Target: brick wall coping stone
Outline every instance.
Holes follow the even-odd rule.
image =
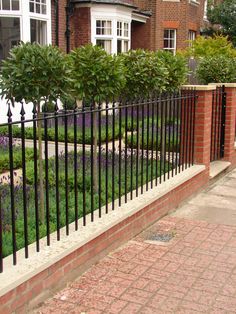
[[[18,262],[16,266],[12,266],[12,256],[9,256],[4,259],[4,272],[0,276],[0,296],[2,296],[9,292],[36,275],[45,270],[73,252],[126,219],[137,213],[147,206],[165,195],[179,186],[190,180],[199,174],[204,172],[206,168],[204,165],[194,165],[177,175],[163,183],[158,185],[136,198],[116,209],[114,211],[110,210],[108,214],[105,214],[105,206],[102,210],[103,215],[101,219],[98,216],[98,209],[94,213],[94,222],[90,222],[90,217],[88,217],[86,227],[82,225],[82,219],[79,219],[78,224],[79,228],[78,231],[74,231],[74,224],[70,225],[70,236],[65,236],[65,228],[61,229],[61,241],[56,241],[56,232],[51,235],[51,246],[46,246],[46,237],[40,241],[40,253],[35,253],[35,244],[31,244],[29,247],[29,259],[24,259],[24,248],[17,252],[17,258]]]
[[[224,85],[225,87],[230,88],[236,88],[236,83],[211,83],[208,85],[212,85],[210,86],[215,85],[216,87],[220,87]]]
[[[209,91],[214,90],[216,89],[216,85],[183,85],[182,88],[192,88],[196,90],[197,91]]]

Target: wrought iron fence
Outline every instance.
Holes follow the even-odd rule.
[[[226,109],[226,96],[225,87],[223,86],[221,87],[217,87],[217,89],[212,92],[212,111],[211,134],[211,151],[210,162],[215,161],[220,159],[224,157],[224,153],[225,131]]]
[[[194,122],[196,95],[192,89],[181,92],[156,96],[149,99],[122,103],[118,101],[94,104],[88,107],[84,105],[71,111],[59,111],[56,104],[54,112],[46,115],[38,113],[35,105],[32,115],[32,119],[26,120],[23,103],[21,113],[21,121],[12,122],[11,104],[9,105],[8,122],[0,125],[0,255],[0,271],[3,272],[3,257],[13,254],[13,264],[17,264],[17,250],[24,248],[26,259],[29,255],[29,244],[36,242],[36,251],[40,251],[41,238],[46,237],[48,246],[50,245],[51,233],[55,231],[59,241],[61,236],[61,228],[65,227],[68,236],[72,222],[78,231],[78,219],[82,219],[84,226],[88,220],[95,221],[95,210],[99,217],[118,207],[179,173],[194,163]]]

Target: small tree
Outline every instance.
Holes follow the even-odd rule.
[[[148,97],[152,93],[157,91],[159,92],[164,90],[167,83],[167,78],[168,72],[162,60],[155,57],[155,53],[139,49],[137,50],[132,50],[127,53],[121,54],[119,57],[125,68],[125,73],[126,83],[123,90],[122,94],[130,99],[133,99],[139,97]]]
[[[68,85],[68,78],[69,74],[64,55],[57,47],[49,46],[42,46],[38,44],[22,43],[20,45],[15,47],[11,50],[8,58],[2,62],[0,87],[2,96],[5,96],[8,100],[28,103],[32,102],[37,109],[37,117],[40,119],[41,115],[40,105],[42,101],[46,105],[50,102],[55,101],[63,95],[67,89]],[[37,126],[38,130],[39,154],[39,177],[40,199],[40,219],[43,224],[44,220],[44,198],[43,175],[42,147],[41,120],[38,120]]]
[[[236,57],[236,50],[233,46],[231,42],[229,40],[227,36],[219,35],[215,35],[212,37],[208,37],[198,36],[191,44],[191,46],[186,49],[183,53],[185,56],[190,57],[200,58],[204,57],[217,56],[223,55],[227,57]]]
[[[188,70],[186,60],[182,55],[176,54],[178,55],[174,55],[170,52],[161,50],[156,52],[157,64],[158,66],[158,61],[161,60],[168,73],[166,76],[166,84],[164,88],[165,90],[169,91],[173,91],[177,90],[186,82]]]
[[[199,78],[200,82],[204,84],[213,83],[218,83],[222,82],[223,83],[228,82],[226,83],[236,82],[236,58],[231,58],[223,56],[216,56],[214,57],[207,57],[200,60],[199,64],[196,71],[197,77]]]
[[[215,28],[217,32],[221,31],[220,32],[225,35],[228,35],[231,41],[233,42],[234,46],[236,46],[236,0],[223,0],[225,1],[220,1],[215,3],[215,1],[210,1],[208,2],[208,6],[207,15],[208,19],[212,25],[212,31],[215,32]],[[219,30],[219,26],[220,24],[220,28]]]
[[[92,109],[96,108],[98,103],[109,100],[118,95],[124,84],[124,75],[122,65],[120,61],[116,56],[108,55],[101,47],[88,45],[78,48],[71,52],[69,57],[70,63],[72,82],[71,87],[73,94],[77,100],[84,100],[92,105]],[[97,172],[98,165],[97,164],[97,114],[95,111],[93,115],[94,123],[94,133],[93,137],[94,157],[93,166],[94,164],[94,180],[93,185],[96,192],[98,191]]]

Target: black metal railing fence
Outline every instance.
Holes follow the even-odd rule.
[[[74,229],[78,231],[78,219],[82,219],[84,226],[88,220],[94,221],[96,212],[99,217],[114,209],[183,171],[194,163],[194,127],[196,96],[195,91],[191,90],[180,92],[159,95],[146,100],[142,99],[131,102],[122,102],[116,101],[94,104],[69,111],[65,110],[59,111],[57,104],[53,113],[39,115],[35,105],[32,115],[32,119],[25,120],[24,104],[22,104],[20,121],[12,122],[11,103],[8,112],[8,122],[0,125],[0,272],[3,272],[3,258],[11,254],[13,258],[13,264],[17,264],[17,251],[24,247],[26,259],[29,255],[29,244],[36,242],[36,251],[40,250],[40,239],[46,237],[49,246],[52,232],[56,232],[57,240],[60,240],[62,227],[66,227],[66,235],[70,233],[70,224],[74,223]]]

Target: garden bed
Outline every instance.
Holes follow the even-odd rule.
[[[112,165],[113,154],[110,152],[106,161],[106,154],[102,152],[100,165],[101,173],[101,187],[100,194],[94,191],[91,187],[91,155],[87,153],[84,160],[85,164],[85,176],[83,182],[83,175],[82,170],[83,158],[80,152],[77,157],[78,177],[77,183],[78,207],[75,209],[75,191],[74,168],[74,154],[69,152],[68,159],[68,180],[65,179],[65,156],[60,154],[59,161],[59,185],[58,189],[59,195],[59,205],[60,211],[59,218],[59,222],[57,221],[56,196],[56,179],[55,175],[56,171],[54,158],[50,158],[48,168],[49,170],[48,175],[49,215],[50,233],[56,230],[58,222],[61,228],[66,225],[66,181],[68,189],[68,223],[75,221],[76,212],[79,218],[83,216],[83,208],[87,214],[91,212],[91,201],[93,198],[94,210],[99,207],[99,196],[102,207],[107,203],[119,198],[119,183],[121,187],[120,195],[127,193],[136,188],[136,183],[140,186],[156,176],[160,176],[163,172],[171,169],[171,164],[162,164],[162,169],[160,169],[160,163],[156,160],[148,160],[139,158],[139,168],[136,172],[136,155],[128,154],[125,160],[123,151],[119,170],[119,156],[116,152],[114,155],[114,169]],[[35,201],[35,193],[39,192],[34,190],[34,162],[28,161],[26,169],[27,184],[26,188],[27,200],[27,224],[28,240],[31,244],[36,241],[36,224]],[[8,185],[0,185],[3,231],[3,256],[11,255],[12,251],[11,209],[10,189]],[[23,188],[21,184],[14,187],[15,207],[16,211],[15,214],[17,249],[25,247],[24,238],[25,233],[24,228],[23,195]],[[46,236],[46,223],[39,223],[39,234],[40,238]],[[114,173],[114,185],[113,187],[111,178]],[[85,204],[83,201],[83,192],[85,196]],[[143,170],[140,168],[142,164]]]

